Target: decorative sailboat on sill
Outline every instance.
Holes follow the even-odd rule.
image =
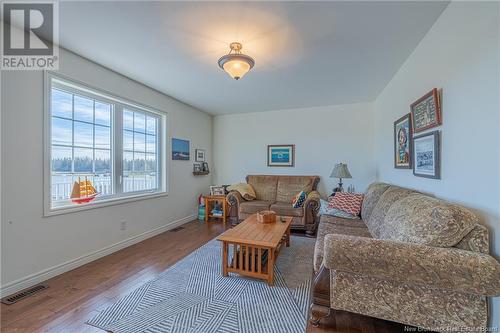
[[[85,176],[85,180],[81,181],[79,176],[78,180],[74,183],[71,195],[70,197],[73,203],[80,204],[87,203],[95,199],[98,194],[99,194],[93,186],[91,182]]]

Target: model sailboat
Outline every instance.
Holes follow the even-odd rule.
[[[79,204],[87,203],[95,199],[95,197],[99,194],[93,186],[86,176],[84,181],[80,181],[80,176],[73,186],[71,197],[72,202]]]

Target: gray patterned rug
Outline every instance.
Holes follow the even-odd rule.
[[[92,318],[86,323],[113,333],[202,332],[272,332],[303,333],[306,329],[311,281],[314,239],[292,236],[290,248],[282,248],[276,264],[274,286],[270,287],[265,282],[232,274],[228,277],[221,277],[221,243],[214,239],[198,249],[152,280]]]

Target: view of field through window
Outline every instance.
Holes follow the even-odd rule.
[[[111,160],[112,105],[92,99],[57,89],[52,88],[51,94],[52,148],[52,201],[69,199],[74,181],[86,179],[92,181],[96,190],[104,196],[113,194],[111,171],[112,167]]]
[[[128,108],[75,92],[71,89],[66,90],[59,87],[52,87],[50,92],[51,104],[51,200],[53,204],[68,203],[75,182],[89,180],[102,198],[126,193],[155,190],[159,188],[159,155],[158,150],[160,117],[132,108]],[[118,119],[121,123],[122,133],[114,133],[115,123]],[[118,168],[121,173],[119,178],[115,177],[116,160],[120,159]]]

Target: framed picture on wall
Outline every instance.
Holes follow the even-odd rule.
[[[413,137],[413,174],[416,176],[436,179],[440,179],[441,176],[440,171],[441,166],[440,147],[440,131],[434,131]]]
[[[190,160],[190,142],[187,140],[172,138],[172,160]]]
[[[441,109],[439,91],[435,88],[416,101],[410,106],[413,129],[413,133],[417,133],[441,125],[442,123]]]
[[[198,162],[205,162],[205,150],[200,149],[196,149],[195,152],[195,161]]]
[[[295,145],[267,145],[267,166],[274,167],[293,167],[294,163]]]
[[[412,165],[411,160],[412,162],[412,136],[411,117],[409,113],[394,122],[394,167],[402,169],[411,169]]]

